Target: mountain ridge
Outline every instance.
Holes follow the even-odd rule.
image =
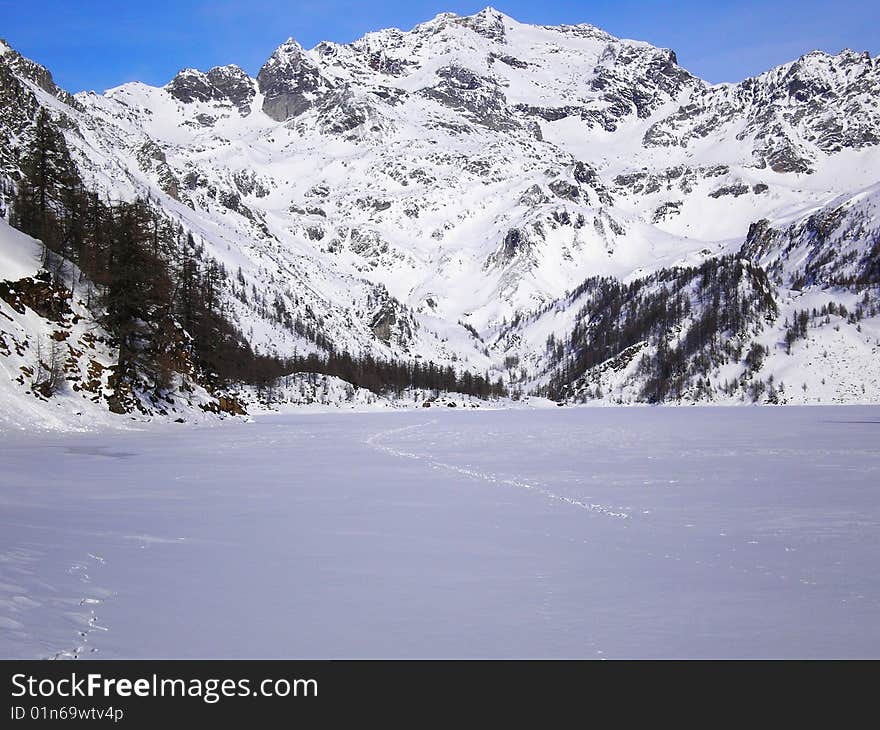
[[[515,390],[544,392],[590,342],[572,342],[575,311],[550,324],[541,311],[556,310],[591,277],[610,277],[627,284],[733,255],[751,261],[758,221],[778,251],[764,263],[790,273],[772,284],[778,301],[794,300],[794,283],[809,287],[819,306],[868,298],[862,319],[845,324],[874,332],[874,205],[848,207],[833,223],[847,228],[816,246],[802,240],[810,218],[862,193],[873,201],[880,168],[880,62],[865,52],[811,53],[739,83],[707,84],[679,66],[674,51],[614,37],[590,25],[529,27],[489,7],[471,17],[444,13],[409,30],[376,30],[349,44],[322,42],[307,51],[292,38],[277,48],[254,78],[233,64],[202,71],[185,68],[161,88],[134,83],[70,97],[38,72],[0,54],[0,67],[32,94],[31,103],[15,102],[18,122],[0,129],[0,161],[14,185],[15,151],[37,107],[47,108],[63,131],[83,177],[115,200],[147,194],[242,280],[224,295],[232,317],[257,351],[282,355],[322,352],[322,347],[270,318],[260,300],[275,301],[294,320],[307,322],[338,349],[394,360],[423,360],[503,377]],[[751,379],[771,377],[781,366],[771,357],[757,370],[742,361],[749,345],[719,348],[714,368],[698,375],[691,365],[678,398],[724,400],[746,397]],[[830,256],[827,241],[845,240],[850,248],[841,276],[809,281],[794,274],[793,256]],[[601,401],[627,402],[647,399],[644,370],[602,391]],[[678,331],[649,329],[645,356],[654,357],[686,334],[692,319],[676,319]],[[782,346],[790,313],[783,303],[763,334],[719,331],[718,339],[765,337],[775,331]],[[867,363],[866,381],[878,382],[869,336],[857,358]],[[549,336],[569,347],[560,359],[546,357]],[[735,353],[741,388],[724,393],[718,380],[731,382]],[[815,398],[834,398],[817,385]]]

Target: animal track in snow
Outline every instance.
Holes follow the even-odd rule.
[[[82,608],[88,607],[88,614],[74,614],[76,619],[84,622],[84,627],[77,631],[77,643],[73,648],[60,650],[50,657],[55,660],[66,659],[77,659],[85,655],[95,654],[98,650],[94,647],[88,646],[90,635],[96,631],[108,631],[108,628],[99,624],[95,608],[103,603],[104,599],[90,595],[86,595],[79,600],[78,606]],[[66,571],[72,575],[78,575],[80,582],[85,585],[90,585],[92,581],[89,571],[91,562],[92,567],[98,567],[106,564],[105,558],[93,553],[88,553],[88,560],[75,563]]]

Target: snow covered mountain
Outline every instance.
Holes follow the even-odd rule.
[[[148,196],[235,276],[224,297],[234,319],[255,350],[282,355],[320,353],[327,347],[391,360],[432,362],[495,377],[501,373],[513,389],[574,401],[747,400],[785,402],[876,401],[880,398],[878,201],[880,197],[880,60],[848,50],[832,56],[818,51],[738,84],[709,85],[678,65],[674,51],[616,38],[590,25],[533,27],[489,8],[468,18],[445,13],[408,31],[385,29],[346,45],[325,42],[308,51],[291,38],[275,51],[254,79],[237,66],[182,71],[162,89],[134,82],[100,93],[68,94],[55,86],[48,71],[0,44],[0,169],[12,188],[37,108],[47,109],[65,136],[83,179],[113,200]],[[810,311],[807,325],[793,326],[802,310]]]

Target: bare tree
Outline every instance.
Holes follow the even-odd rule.
[[[31,384],[32,390],[48,398],[54,395],[59,391],[63,381],[63,359],[61,343],[51,337],[48,349],[43,346],[42,337],[37,342],[35,357],[32,369],[33,375]]]

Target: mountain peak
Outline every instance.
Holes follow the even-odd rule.
[[[46,67],[22,55],[8,44],[5,40],[0,39],[0,59],[19,76],[38,86],[49,94],[76,108],[77,104],[72,95],[55,84],[52,74]]]
[[[488,6],[470,17],[477,17],[490,18],[494,19],[499,18],[503,20],[513,20],[511,17],[491,6]]]
[[[464,26],[492,40],[503,41],[506,34],[505,21],[512,20],[507,16],[491,7],[488,7],[474,15],[462,18],[458,21]]]
[[[283,55],[304,53],[306,49],[293,37],[289,37],[276,49],[275,54],[279,54]]]
[[[443,29],[457,26],[466,28],[493,41],[503,41],[505,34],[505,23],[516,22],[515,20],[490,6],[472,15],[462,16],[452,12],[446,12],[440,13],[430,20],[419,24],[413,28],[413,32],[435,32]]]
[[[250,112],[250,104],[255,93],[254,82],[243,69],[233,63],[228,65],[214,67],[207,72],[192,68],[182,69],[164,88],[172,96],[183,103],[200,102],[214,102],[229,104],[236,107],[243,116]]]
[[[260,91],[264,94],[263,111],[271,118],[277,121],[285,121],[299,115],[313,106],[316,99],[321,93],[332,90],[333,84],[325,78],[318,67],[299,43],[291,37],[277,49],[260,70],[257,79]]]

